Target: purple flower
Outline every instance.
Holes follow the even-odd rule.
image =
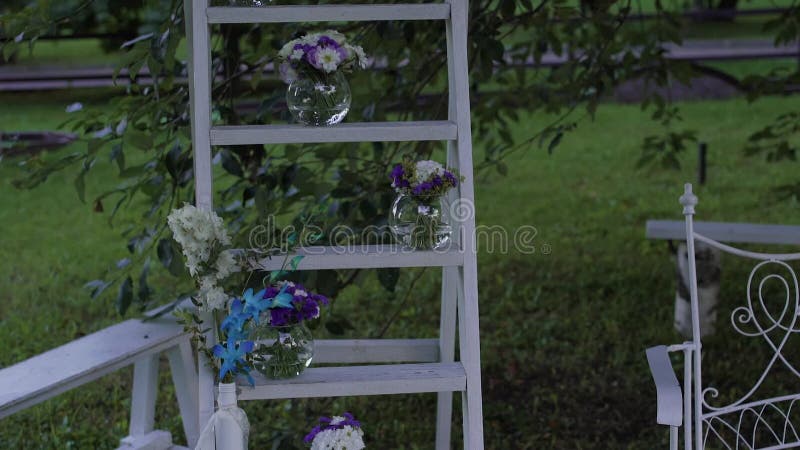
[[[265,289],[264,298],[273,298],[279,294],[280,290],[280,289],[275,286],[270,286]]]
[[[318,40],[318,45],[322,47],[331,47],[335,49],[339,49],[341,47],[340,46],[337,41],[336,41],[328,36],[322,35]]]
[[[297,323],[296,316],[296,310],[293,308],[274,308],[270,310],[271,317],[270,324],[273,326],[284,326],[289,325],[293,323]]]
[[[312,47],[306,51],[305,57],[307,62],[316,69],[322,69],[322,65],[318,62],[317,54],[320,47]]]
[[[396,186],[399,186],[402,179],[404,175],[404,170],[402,164],[398,164],[396,165],[395,165],[392,171],[390,176],[393,182]]]
[[[449,172],[450,171],[445,170],[443,175],[454,187],[459,185],[458,184],[458,180],[453,173]]]
[[[352,414],[348,412],[344,412],[342,415],[342,420],[334,424],[332,419],[328,417],[320,417],[319,419],[320,425],[314,427],[309,434],[305,436],[304,441],[306,443],[311,443],[318,434],[323,431],[330,430],[342,429],[346,426],[350,426],[354,428],[361,428],[360,422],[356,420]]]
[[[318,317],[320,312],[320,308],[318,304],[312,300],[308,299],[303,302],[299,315],[300,314],[302,320],[310,320],[314,319]]]
[[[309,297],[319,305],[325,305],[325,306],[329,305],[329,299],[323,295],[317,294],[313,294]]]
[[[434,189],[434,183],[430,182],[424,182],[419,184],[411,190],[414,195],[423,195]]]

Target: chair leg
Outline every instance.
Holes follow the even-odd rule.
[[[192,346],[189,340],[185,340],[180,344],[167,351],[173,383],[175,390],[187,443],[190,448],[194,447],[199,436],[198,407],[197,396],[198,392],[197,381],[197,373]]]

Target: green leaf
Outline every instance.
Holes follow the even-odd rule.
[[[116,309],[120,315],[124,315],[130,306],[132,302],[133,298],[133,283],[132,279],[129,275],[125,280],[120,286],[116,300]]]
[[[564,133],[560,131],[559,131],[550,142],[547,149],[548,153],[548,154],[552,154],[554,150],[560,143],[563,137]]]
[[[129,144],[138,149],[146,151],[152,149],[153,145],[153,139],[151,135],[144,132],[136,129],[130,126],[125,133],[124,137],[124,141]]]
[[[74,181],[74,186],[77,192],[79,198],[82,203],[85,203],[85,171],[81,171],[76,177]]]
[[[235,176],[239,177],[243,177],[244,175],[242,168],[238,160],[227,150],[223,150],[221,153],[221,163],[223,168],[229,173]]]
[[[172,239],[166,238],[162,238],[157,245],[157,256],[164,267],[167,268],[170,273],[175,276],[181,276],[185,271],[180,255],[180,251],[176,249],[176,245]]]
[[[125,170],[125,155],[124,155],[122,143],[121,142],[113,145],[110,154],[110,161],[116,161],[120,173]]]
[[[137,294],[137,298],[140,304],[144,305],[148,302],[153,292],[148,284],[147,279],[149,274],[150,266],[150,260],[151,259],[147,258],[143,266],[139,279],[139,286]]]
[[[301,255],[296,255],[291,259],[289,263],[289,267],[294,271],[296,271],[299,264],[305,256]]]
[[[376,272],[379,282],[385,290],[389,292],[394,293],[400,274],[400,268],[379,268]]]

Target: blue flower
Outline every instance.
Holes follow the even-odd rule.
[[[279,293],[272,298],[268,299],[269,303],[269,308],[292,308],[293,306],[292,302],[294,297],[290,293],[286,292],[287,288],[289,287],[289,283],[284,283]]]
[[[250,314],[242,312],[244,307],[242,303],[239,299],[235,299],[231,305],[231,311],[221,324],[220,329],[225,333],[229,340],[239,341],[247,339],[248,335],[244,330],[245,321],[250,318]]]
[[[248,353],[252,352],[254,348],[254,341],[243,341],[238,344],[230,336],[224,346],[220,344],[215,345],[212,349],[212,354],[221,360],[219,378],[222,381],[229,372],[234,376],[242,372],[247,374],[249,381],[254,384],[253,378],[249,375],[249,371],[244,360],[244,356]]]
[[[264,298],[265,289],[263,289],[254,294],[252,288],[248,288],[243,295],[244,302],[245,304],[244,313],[253,318],[255,323],[258,325],[260,314],[270,307],[270,302]]]

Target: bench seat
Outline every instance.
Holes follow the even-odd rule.
[[[135,362],[137,358],[158,353],[175,346],[189,337],[170,314],[147,322],[137,319],[131,319],[104,329],[0,370],[0,419],[91,381]]]
[[[769,244],[800,245],[800,226],[741,223],[694,221],[694,231],[707,237],[721,242],[738,243]],[[651,239],[678,240],[683,242],[686,238],[685,221],[659,220],[647,220],[646,225],[646,237]]]

